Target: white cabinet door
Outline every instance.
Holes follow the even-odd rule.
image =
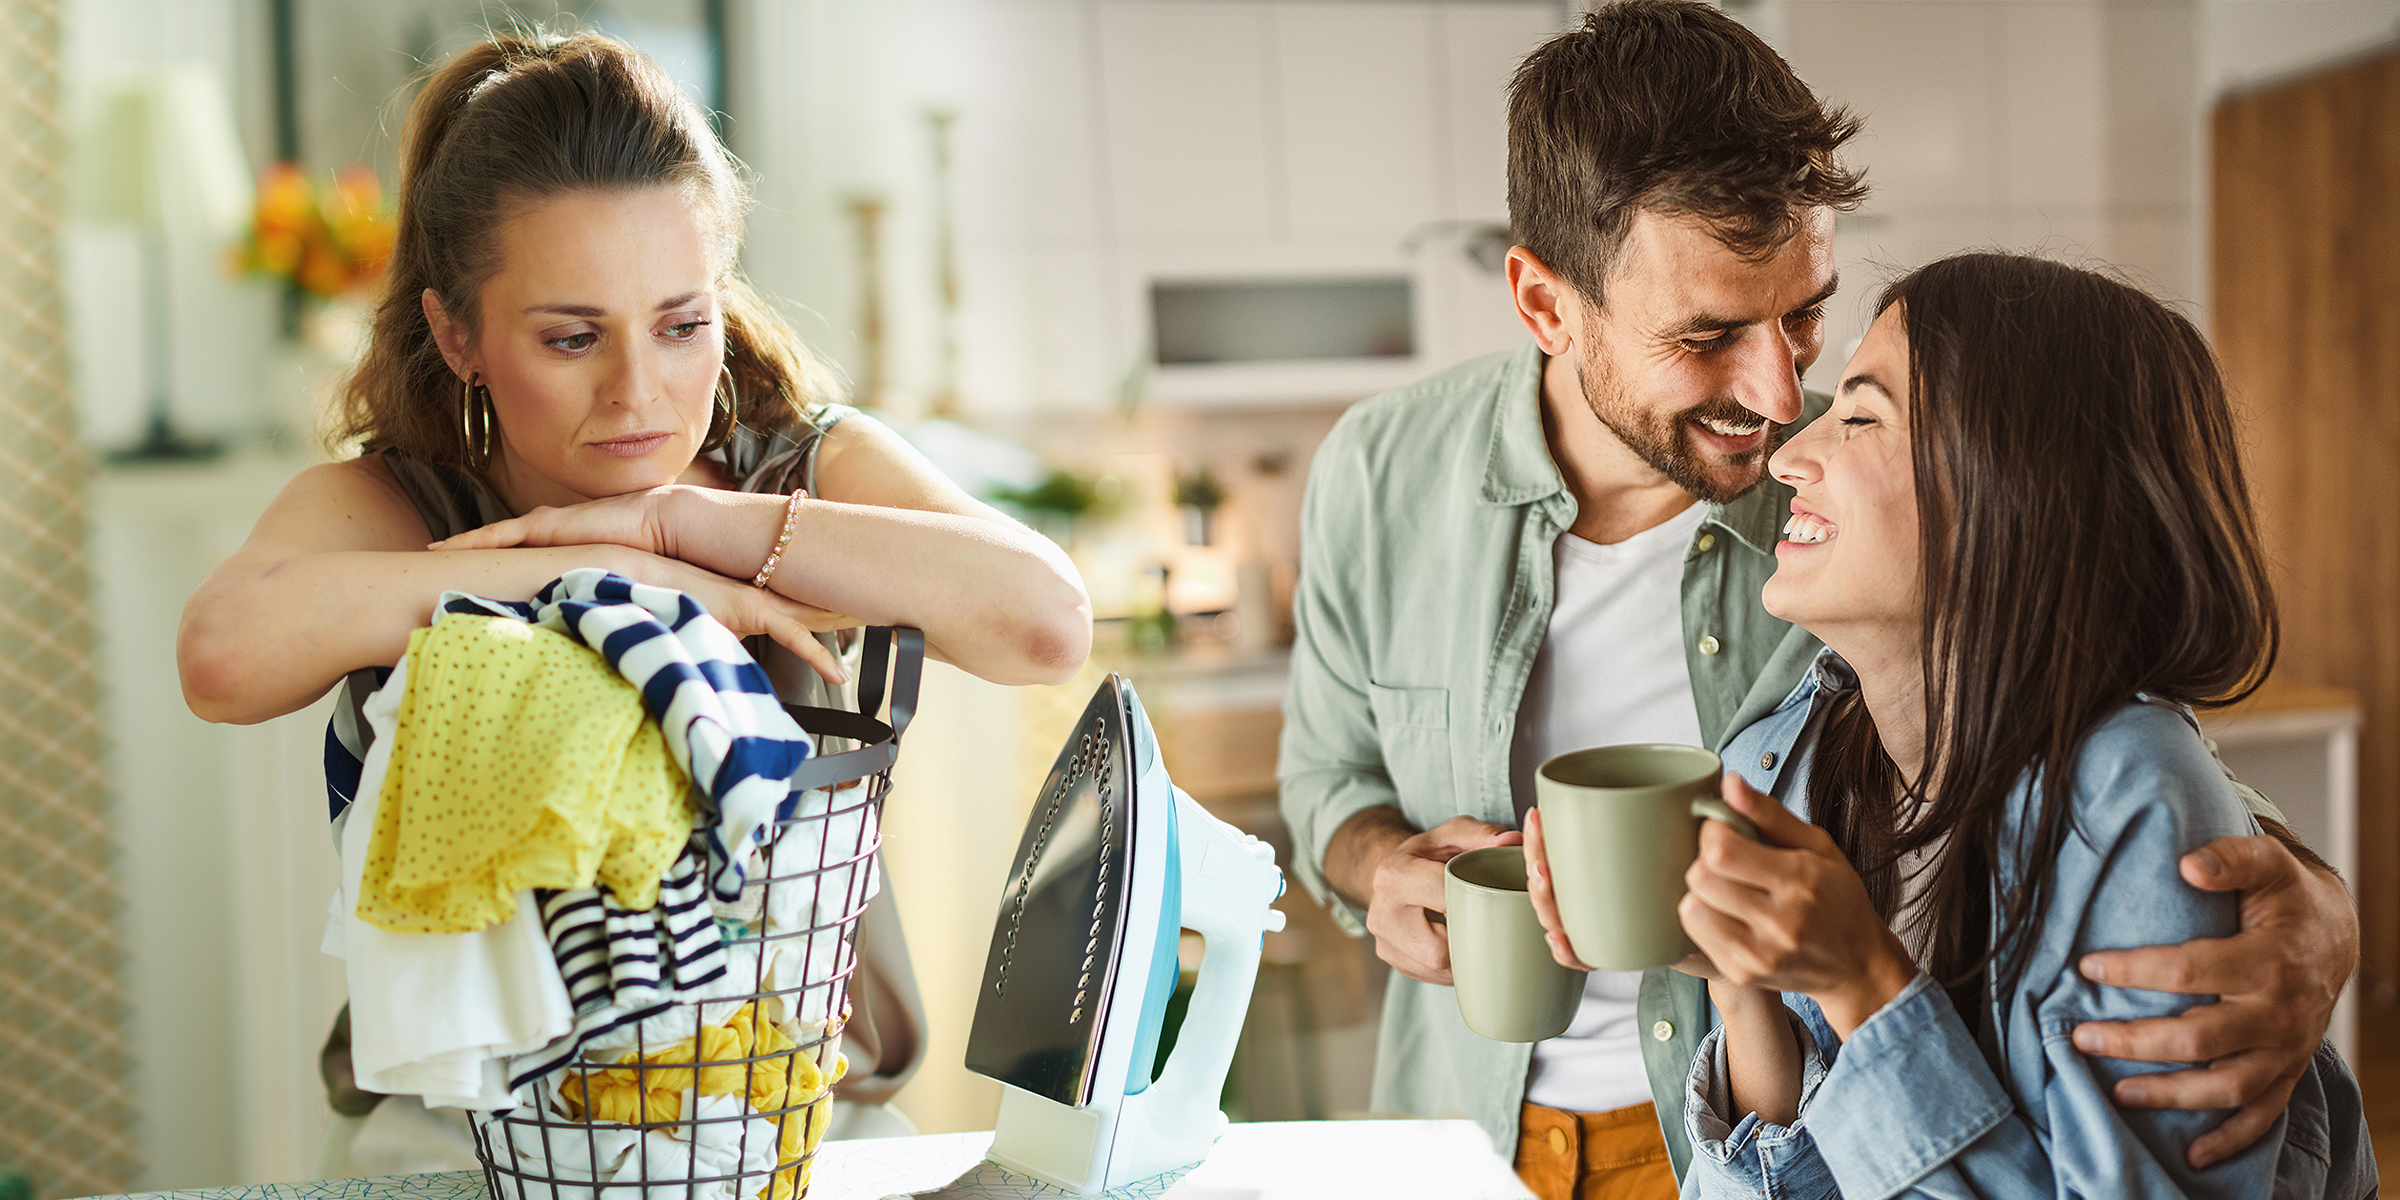
[[[957,95],[955,204],[960,238],[974,241],[1036,239],[1095,243],[1102,229],[1099,118],[1091,7],[1073,0],[1018,0],[1004,5],[969,5],[948,15],[950,55],[967,66],[949,81]]]
[[[1412,229],[1440,215],[1435,34],[1441,11],[1423,4],[1283,5],[1273,13],[1274,78],[1278,94],[1282,173],[1291,233],[1300,237],[1324,235],[1404,238]]]
[[[1845,105],[1867,121],[1864,130],[1841,154],[1848,166],[1865,169],[1874,186],[1871,207],[1878,213],[1943,216],[1990,209],[1997,201],[2001,156],[1991,149],[2003,146],[2001,104],[2014,90],[2001,77],[2002,19],[2020,6],[1928,3],[1887,3],[1882,0],[1816,0],[1793,22],[1788,60],[1799,77],[1813,86],[1824,101]]]
[[[1271,137],[1274,104],[1267,52],[1272,29],[1269,4],[1180,1],[1153,3],[1112,3],[1099,6],[1104,142],[1116,234],[1134,237],[1269,237],[1282,231],[1282,207]]]
[[[1115,393],[1131,325],[1116,306],[1105,231],[1111,221],[1104,178],[1097,16],[1084,0],[1016,0],[959,6],[940,32],[968,67],[954,81],[959,93],[953,202],[957,225],[959,388],[970,408],[988,414],[1101,404]]]
[[[1442,194],[1444,215],[1454,219],[1506,222],[1506,109],[1508,84],[1523,56],[1560,29],[1561,6],[1552,3],[1452,4],[1439,6],[1442,84],[1448,161]]]

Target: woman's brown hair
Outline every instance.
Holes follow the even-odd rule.
[[[423,312],[421,294],[429,288],[471,337],[479,325],[481,287],[501,268],[496,233],[513,205],[578,189],[681,188],[709,224],[724,273],[719,290],[726,360],[739,400],[735,420],[763,433],[804,421],[804,405],[837,394],[831,374],[740,274],[736,265],[748,190],[704,116],[655,63],[625,44],[592,32],[563,36],[535,31],[494,35],[434,70],[411,107],[404,130],[396,241],[364,355],[346,383],[334,424],[336,443],[400,451],[428,462],[479,468],[466,434],[463,383],[444,360]],[[732,427],[720,406],[704,448],[720,444]]]
[[[1898,307],[1910,355],[1908,408],[1922,552],[1925,767],[1913,785],[1899,778],[1855,692],[1833,704],[1810,785],[1816,816],[1860,867],[1880,913],[1894,913],[1900,855],[1937,846],[1923,911],[1934,924],[1926,970],[1950,990],[1962,1017],[1977,1024],[1986,974],[1998,995],[2014,989],[2048,897],[2052,866],[2071,827],[2076,760],[2087,736],[2138,694],[2201,708],[2231,703],[2255,690],[2272,666],[2280,634],[2267,566],[2240,464],[2237,429],[2210,346],[2190,322],[2140,290],[2092,271],[2025,256],[1970,253],[1924,266],[1887,288],[1877,311]],[[2039,780],[2034,820],[2012,822],[2013,801],[2026,778]],[[1991,893],[2005,861],[2014,884],[1995,919]],[[2012,824],[2023,840],[2002,845]]]

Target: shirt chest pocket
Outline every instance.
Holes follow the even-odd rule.
[[[1406,813],[1422,826],[1431,814],[1436,822],[1460,811],[1456,805],[1450,743],[1449,689],[1434,687],[1398,687],[1369,683],[1369,698],[1387,771]]]

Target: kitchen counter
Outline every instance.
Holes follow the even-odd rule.
[[[1116,1194],[1175,1200],[1322,1200],[1344,1197],[1372,1197],[1387,1200],[1529,1200],[1530,1195],[1477,1126],[1468,1121],[1372,1121],[1234,1123],[1206,1162],[1171,1186],[1133,1187]],[[808,1200],[1043,1200],[1070,1194],[1008,1174],[982,1160],[993,1135],[982,1132],[830,1142],[821,1145]],[[124,1200],[489,1200],[481,1171],[337,1180],[137,1194]]]

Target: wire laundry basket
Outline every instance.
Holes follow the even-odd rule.
[[[922,632],[902,627],[866,630],[857,710],[784,705],[820,748],[791,778],[799,802],[764,845],[739,902],[714,904],[727,955],[727,979],[701,1001],[681,1003],[631,1026],[631,1035],[595,1049],[533,1086],[530,1102],[471,1121],[492,1200],[798,1200],[807,1190],[811,1167],[830,1116],[833,1086],[846,1068],[838,1050],[849,1013],[847,985],[856,965],[854,931],[876,889],[881,814],[899,744],[916,706],[923,656]],[[879,720],[889,669],[890,722]],[[855,747],[825,754],[833,739]]]

